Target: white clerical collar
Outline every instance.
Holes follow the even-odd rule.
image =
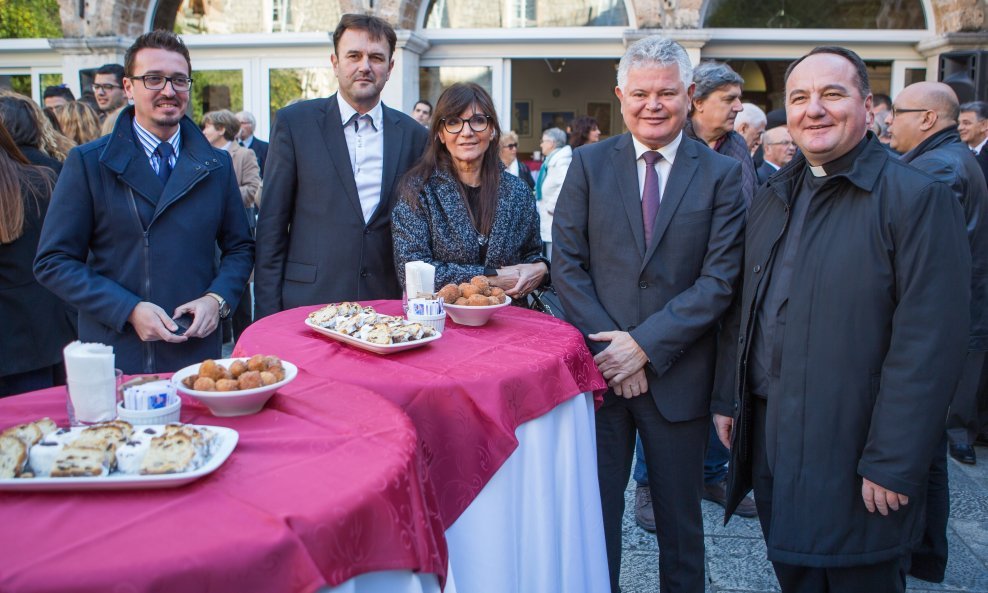
[[[828,176],[823,166],[814,166],[810,165],[809,168],[815,177],[823,177]]]
[[[656,149],[669,164],[673,164],[675,158],[683,137],[683,132],[680,132],[673,141],[660,148]],[[642,143],[632,135],[632,138],[636,153],[636,160],[640,159],[644,153],[653,150]]]
[[[338,103],[341,115],[341,125],[346,125],[357,112],[347,101],[338,95]],[[371,117],[375,129],[379,130],[383,129],[383,108],[380,99],[375,106],[366,113]]]

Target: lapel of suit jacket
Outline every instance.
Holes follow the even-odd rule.
[[[187,194],[193,186],[207,176],[209,172],[221,166],[219,159],[215,155],[213,149],[200,130],[187,115],[180,121],[182,141],[179,156],[167,183],[164,187],[155,209],[155,219],[172,204]]]
[[[110,139],[100,156],[100,162],[116,173],[122,182],[131,187],[133,191],[154,205],[160,196],[163,185],[151,167],[143,148],[134,137],[132,120],[134,108],[130,106],[121,113]]]
[[[612,162],[619,187],[619,195],[627,214],[634,239],[638,249],[639,257],[645,253],[645,247],[642,208],[638,179],[637,161],[634,146],[630,133],[626,133],[615,145],[612,155]]]
[[[647,249],[643,262],[643,267],[649,261],[667,229],[676,210],[683,199],[687,189],[697,169],[697,143],[689,138],[684,133],[661,198],[659,209],[653,230],[652,244]]]
[[[384,135],[383,142],[384,148],[381,192],[379,204],[371,218],[371,223],[380,216],[385,215],[390,212],[391,200],[399,163],[400,155],[404,140],[404,129],[401,123],[392,110],[382,104]]]
[[[336,169],[344,191],[359,217],[363,221],[363,212],[360,201],[349,156],[349,152],[344,135],[337,95],[335,94],[324,102],[322,112],[317,117],[316,124],[322,132],[330,161]],[[334,191],[331,187],[326,191]]]

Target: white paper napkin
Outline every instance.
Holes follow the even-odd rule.
[[[103,344],[74,341],[65,347],[63,352],[66,368],[68,389],[77,420],[84,422],[94,422],[109,421],[116,417],[116,392],[115,359],[112,347]]]
[[[431,295],[434,293],[435,272],[435,267],[430,264],[420,261],[414,261],[405,263],[406,293],[408,301],[409,300],[419,297],[420,294]]]

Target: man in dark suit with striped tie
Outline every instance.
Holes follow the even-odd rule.
[[[126,52],[124,89],[132,104],[121,112],[111,134],[71,150],[56,186],[43,228],[35,262],[37,280],[79,311],[79,339],[113,345],[117,367],[129,374],[174,371],[207,358],[220,357],[222,332],[216,332],[219,321],[237,306],[253,265],[253,242],[230,158],[227,152],[211,147],[197,125],[185,115],[192,87],[191,62],[186,45],[173,33],[160,30],[141,35]],[[175,319],[192,317],[190,323],[181,329]],[[217,246],[222,254],[218,266],[215,262]]]

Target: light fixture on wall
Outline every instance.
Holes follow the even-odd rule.
[[[544,60],[548,68],[551,73],[561,73],[566,64],[566,59],[551,59],[545,58]]]

